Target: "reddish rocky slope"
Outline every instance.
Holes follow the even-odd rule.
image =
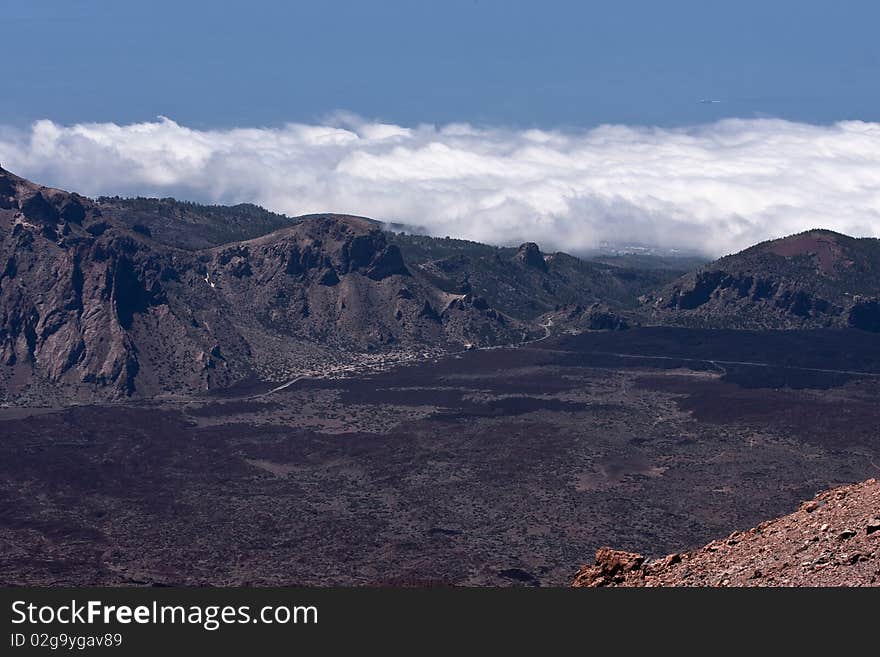
[[[717,540],[695,551],[671,555],[649,562],[641,555],[604,548],[597,551],[595,564],[582,567],[572,584],[577,587],[619,586],[626,587],[697,586],[880,586],[880,481],[871,479],[862,483],[833,489],[819,494],[793,514],[763,523],[747,531],[733,533],[725,539]]]

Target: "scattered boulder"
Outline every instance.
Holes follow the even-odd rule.
[[[622,584],[632,580],[644,580],[644,574],[643,565],[646,559],[640,554],[603,547],[596,552],[594,565],[583,567],[576,575],[573,586],[578,587],[597,587]]]

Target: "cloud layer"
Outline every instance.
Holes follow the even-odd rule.
[[[819,226],[859,236],[880,236],[880,124],[849,121],[823,127],[777,120],[730,120],[682,129],[607,126],[576,132],[480,128],[465,124],[405,127],[367,121],[351,115],[339,115],[321,125],[289,124],[281,128],[190,129],[164,117],[154,122],[124,125],[110,123],[64,126],[42,119],[26,130],[0,128],[0,161],[7,169],[40,182],[90,195],[159,195],[216,203],[254,202],[289,215],[328,211],[356,214],[423,227],[427,232],[501,244],[537,241],[544,250],[586,251],[605,241],[694,250],[716,257],[759,241]]]

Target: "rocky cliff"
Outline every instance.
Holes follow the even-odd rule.
[[[358,354],[519,341],[529,330],[466,294],[448,294],[411,273],[398,249],[373,222],[342,216],[306,217],[291,226],[258,238],[202,250],[177,249],[113,217],[112,208],[71,193],[39,186],[0,169],[0,400],[34,403],[187,393],[225,387],[249,378],[277,380],[326,364],[356,360]]]

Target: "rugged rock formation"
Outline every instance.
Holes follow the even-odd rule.
[[[880,293],[880,239],[856,239],[825,230],[814,230],[757,245],[738,254],[725,257],[682,278],[644,299],[655,319],[663,323],[724,328],[784,328],[846,326],[878,331],[876,298]]]
[[[367,356],[380,360],[386,355],[517,342],[542,336],[549,320],[559,329],[612,330],[626,328],[634,300],[657,274],[585,262],[562,253],[544,255],[533,242],[508,250],[455,240],[390,235],[376,221],[341,215],[314,215],[290,219],[252,206],[214,207],[151,199],[92,201],[79,195],[36,185],[0,169],[0,401],[23,403],[98,400],[136,395],[177,395],[225,387],[245,380],[284,381],[302,374],[335,371]],[[645,298],[650,321],[725,327],[845,326],[880,331],[880,240],[856,240],[822,230],[763,244],[704,268]],[[255,239],[229,240],[230,235],[257,233]]]
[[[72,398],[83,401],[129,396],[187,393],[227,386],[248,376],[276,380],[305,368],[305,355],[316,363],[338,360],[364,352],[432,346],[510,342],[523,339],[524,328],[487,307],[479,307],[461,295],[451,295],[412,275],[398,250],[373,221],[326,215],[300,219],[292,226],[256,239],[203,250],[181,250],[155,241],[149,229],[138,230],[111,216],[112,205],[98,204],[74,194],[38,186],[0,169],[0,399],[33,403]]]
[[[715,541],[697,550],[648,561],[642,555],[604,548],[597,551],[594,564],[581,568],[572,585],[580,587],[620,586],[629,587],[652,586],[880,586],[880,481],[871,479],[862,483],[829,490],[806,502],[793,514],[763,523],[748,531],[732,533],[725,539]]]
[[[0,212],[0,260],[3,264],[0,285],[0,390],[5,398],[39,399],[44,386],[64,388],[81,399],[127,396],[139,391],[154,394],[175,389],[197,390],[229,383],[247,370],[208,356],[222,338],[229,353],[245,348],[221,318],[209,329],[201,319],[202,304],[192,293],[197,279],[197,261],[168,249],[156,249],[148,239],[121,226],[84,197],[37,186],[0,169],[0,185],[4,192],[4,207]]]
[[[347,349],[372,350],[391,343],[440,345],[469,342],[488,344],[521,339],[521,332],[497,312],[470,304],[466,296],[444,293],[410,272],[397,245],[388,243],[386,234],[373,222],[351,217],[318,216],[255,240],[218,247],[207,252],[206,275],[213,292],[243,317],[254,317],[265,330]]]
[[[534,268],[546,272],[547,270],[547,264],[537,244],[530,242],[521,245],[518,249],[514,257],[515,260],[525,266]]]

